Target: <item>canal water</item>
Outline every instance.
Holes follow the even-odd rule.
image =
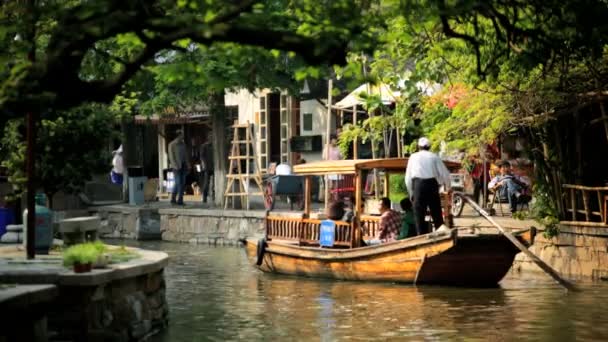
[[[167,296],[170,308],[170,324],[168,330],[151,338],[156,342],[247,340],[252,341],[335,341],[358,340],[443,341],[608,341],[608,283],[584,283],[582,293],[568,294],[542,275],[533,278],[509,275],[497,289],[471,289],[440,287],[415,287],[406,285],[333,281],[264,274],[249,265],[241,248],[199,246],[161,242],[144,242],[136,244],[142,248],[166,251],[170,256],[169,266],[166,270]]]

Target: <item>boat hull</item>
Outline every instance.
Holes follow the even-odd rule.
[[[515,256],[520,251],[503,236],[498,234],[468,234],[454,229],[451,234],[440,236],[422,236],[380,245],[349,249],[329,249],[313,247],[302,247],[288,242],[266,241],[264,254],[258,259],[258,241],[250,239],[245,242],[248,259],[262,271],[281,274],[349,280],[398,282],[403,283],[452,285],[459,286],[494,286],[505,276],[512,264]],[[530,244],[534,236],[528,231],[518,233],[518,238],[526,244]]]

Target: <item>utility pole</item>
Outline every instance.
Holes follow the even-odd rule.
[[[332,96],[333,82],[331,78],[328,81],[328,100],[327,107],[326,130],[326,139],[325,154],[326,152],[325,159],[327,160],[329,159],[330,141],[331,141],[330,137],[331,131],[331,120]],[[325,192],[324,196],[325,206],[325,210],[327,211],[329,204],[330,189],[329,188],[329,178],[326,174],[325,179]]]
[[[36,230],[35,209],[35,155],[36,127],[36,120],[35,113],[31,110],[26,114],[27,120],[27,139],[26,162],[26,172],[27,184],[26,188],[27,194],[27,208],[26,231],[27,237],[26,250],[28,259],[35,259],[35,234]],[[29,30],[25,38],[26,42],[30,44],[27,56],[28,60],[33,64],[35,61],[35,39],[34,0],[29,0],[26,4],[26,10],[30,20],[31,20]]]

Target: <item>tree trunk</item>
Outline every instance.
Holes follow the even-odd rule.
[[[214,152],[213,156],[214,160],[214,178],[215,200],[215,205],[222,207],[224,202],[224,194],[226,183],[227,164],[226,161],[227,156],[226,137],[226,125],[225,114],[224,91],[210,93],[208,100],[212,126]]]

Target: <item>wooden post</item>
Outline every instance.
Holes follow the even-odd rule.
[[[362,213],[361,207],[362,203],[362,171],[358,169],[356,170],[355,179],[355,198],[354,205],[355,207],[353,209],[356,217],[359,217]]]
[[[396,132],[397,150],[397,157],[402,157],[402,148],[401,144],[402,144],[400,135],[400,131],[399,127],[396,127]]]
[[[353,231],[351,245],[353,247],[359,247],[362,236],[361,229],[361,222],[360,218],[363,213],[361,208],[362,206],[362,170],[356,170],[355,177],[355,191],[353,204],[354,204],[353,210],[354,214],[352,225]]]
[[[589,205],[588,201],[589,203],[588,192],[585,190],[581,190],[583,202],[583,205],[585,213],[585,218],[588,223],[590,220],[591,211]]]
[[[390,183],[389,185],[390,175],[389,173],[386,169],[384,172],[384,180],[383,189],[384,197],[389,197],[390,195]]]
[[[36,129],[36,113],[29,111],[26,115],[27,130],[26,163],[26,199],[27,215],[25,224],[26,230],[26,249],[27,259],[35,259],[36,220],[35,205],[36,188],[35,181],[35,148],[37,132]],[[35,1],[29,0],[26,2],[28,18],[30,21],[26,33],[25,40],[31,44],[27,54],[27,58],[33,65],[36,59],[36,46],[36,25]],[[52,197],[48,200],[52,201]]]
[[[602,222],[604,222],[605,215],[605,211],[603,207],[602,199],[601,195],[601,191],[597,190],[596,192],[598,201],[598,210],[602,219]]]
[[[304,204],[304,214],[305,218],[309,218],[310,217],[311,205],[311,192],[312,188],[311,183],[311,176],[305,176],[304,183],[304,192],[303,196]]]
[[[330,138],[331,124],[331,117],[332,97],[332,93],[333,83],[332,79],[328,79],[328,100],[327,107],[326,130],[326,160],[330,159],[329,158]],[[325,194],[324,199],[325,211],[327,211],[329,206],[329,197],[330,193],[329,184],[329,178],[326,174],[325,179]]]
[[[572,221],[576,221],[577,213],[577,206],[576,195],[576,191],[575,189],[571,189],[570,191],[572,211]]]
[[[353,141],[353,159],[356,160],[358,159],[358,140],[356,136]],[[357,125],[357,106],[356,103],[353,107],[353,125]]]
[[[35,240],[36,236],[35,201],[35,171],[35,151],[36,129],[36,120],[33,112],[29,112],[27,115],[27,148],[26,169],[27,185],[26,183],[27,195],[26,199],[27,207],[26,230],[26,245],[27,259],[35,259]]]
[[[250,124],[248,120],[247,123],[246,121],[247,126],[245,134],[246,148],[246,164],[245,169],[246,167],[245,188],[245,192],[249,193],[250,179],[250,157],[251,153],[250,148],[251,141],[250,132]],[[246,196],[246,210],[250,210],[250,205],[249,196]]]

